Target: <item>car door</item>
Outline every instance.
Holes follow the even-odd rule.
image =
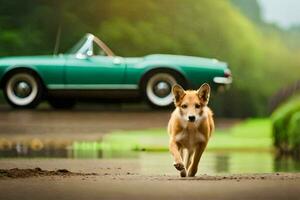
[[[74,56],[70,57],[67,61],[65,66],[66,88],[71,89],[117,89],[121,87],[124,82],[125,68],[126,66],[121,57],[117,57],[105,56],[98,55],[96,56],[89,56],[81,58]]]

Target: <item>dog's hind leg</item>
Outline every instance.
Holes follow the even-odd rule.
[[[187,149],[186,151],[185,158],[185,168],[188,169],[189,169],[189,167],[191,163],[191,158],[194,152],[195,151]]]

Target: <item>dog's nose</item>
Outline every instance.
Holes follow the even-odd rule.
[[[189,116],[188,118],[190,122],[194,122],[195,120],[195,116]]]

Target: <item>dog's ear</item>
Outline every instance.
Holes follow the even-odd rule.
[[[176,106],[184,96],[185,95],[185,91],[184,90],[180,85],[177,84],[172,87],[172,92],[174,96],[174,100]]]
[[[205,83],[203,84],[202,84],[200,88],[197,91],[199,97],[201,102],[203,105],[207,105],[209,101],[210,96],[210,92],[211,90],[209,84]]]

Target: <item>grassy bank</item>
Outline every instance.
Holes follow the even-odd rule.
[[[245,150],[266,151],[272,149],[271,124],[269,119],[249,119],[230,128],[230,129],[221,131],[217,129],[212,138],[208,146],[208,150],[220,150],[224,151],[229,150]],[[95,148],[109,151],[132,150],[136,150],[140,151],[144,150],[149,151],[168,151],[168,137],[166,129],[150,129],[152,130],[128,131],[119,131],[106,135],[101,143],[95,143],[91,146],[87,143],[77,143],[76,147],[81,149],[88,148]]]

